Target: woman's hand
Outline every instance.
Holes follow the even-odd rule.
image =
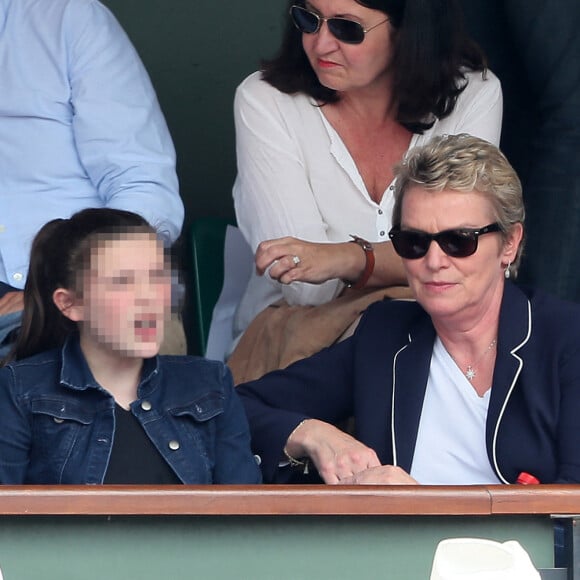
[[[277,239],[269,240],[260,243],[256,252],[256,268],[260,276],[267,271],[272,278],[284,284],[288,284],[297,281],[319,284],[332,279],[340,279],[357,280],[364,270],[366,259],[364,252],[358,245],[347,242],[343,243],[318,243],[308,242],[292,237],[286,237]]]
[[[318,284],[334,279],[340,279],[356,282],[365,270],[366,256],[364,251],[358,244],[349,242],[335,243],[318,243],[308,242],[292,237],[284,237],[261,242],[257,248],[255,260],[257,272],[261,275],[267,271],[272,278],[286,285],[296,281]],[[401,260],[394,251],[390,242],[373,243],[375,255],[375,268],[366,286],[372,287],[402,285],[407,285],[406,276]]]
[[[350,485],[364,484],[387,485],[418,485],[418,482],[412,478],[409,474],[399,467],[391,465],[382,465],[377,467],[373,467],[357,473],[350,477],[340,480],[339,484]]]
[[[301,424],[291,433],[286,445],[286,451],[293,457],[309,456],[326,484],[338,484],[358,473],[381,465],[375,451],[330,424],[314,419],[309,419]]]

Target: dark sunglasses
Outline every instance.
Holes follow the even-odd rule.
[[[455,258],[463,258],[474,254],[477,250],[479,236],[489,233],[502,231],[497,222],[478,229],[451,229],[432,234],[423,231],[403,230],[397,226],[392,228],[388,234],[398,255],[406,259],[419,259],[426,255],[432,241],[436,241],[444,253]]]
[[[389,20],[388,18],[366,29],[358,22],[344,18],[336,17],[325,18],[301,6],[293,5],[290,9],[290,13],[295,27],[303,33],[310,34],[317,33],[320,29],[323,22],[327,23],[328,29],[333,36],[339,41],[350,44],[359,44],[363,42],[366,34],[368,32]]]

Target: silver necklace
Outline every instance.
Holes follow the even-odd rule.
[[[469,364],[464,372],[464,374],[471,383],[477,374],[476,366],[485,356],[489,352],[495,347],[497,343],[497,339],[494,338],[484,352],[480,356],[473,364]]]

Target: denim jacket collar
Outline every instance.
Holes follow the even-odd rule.
[[[67,338],[61,350],[61,363],[60,383],[69,388],[77,390],[85,390],[91,388],[103,390],[95,379],[83,354],[81,348],[78,334],[74,334]],[[141,375],[141,379],[138,388],[138,394],[139,398],[147,396],[157,388],[159,379],[159,361],[158,356],[144,360]]]

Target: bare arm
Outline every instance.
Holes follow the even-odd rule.
[[[256,267],[259,274],[264,274],[269,267],[269,275],[284,284],[299,281],[317,284],[333,279],[356,281],[361,275],[364,269],[366,260],[364,252],[358,245],[350,242],[338,243],[312,243],[289,237],[260,242],[256,254]],[[394,251],[390,242],[373,243],[375,254],[375,267],[367,286],[376,287],[398,285],[406,285],[406,279],[401,260]],[[294,256],[299,257],[299,262],[295,264]]]
[[[24,306],[23,299],[23,291],[12,291],[14,292],[9,292],[0,298],[0,316],[23,310]]]

